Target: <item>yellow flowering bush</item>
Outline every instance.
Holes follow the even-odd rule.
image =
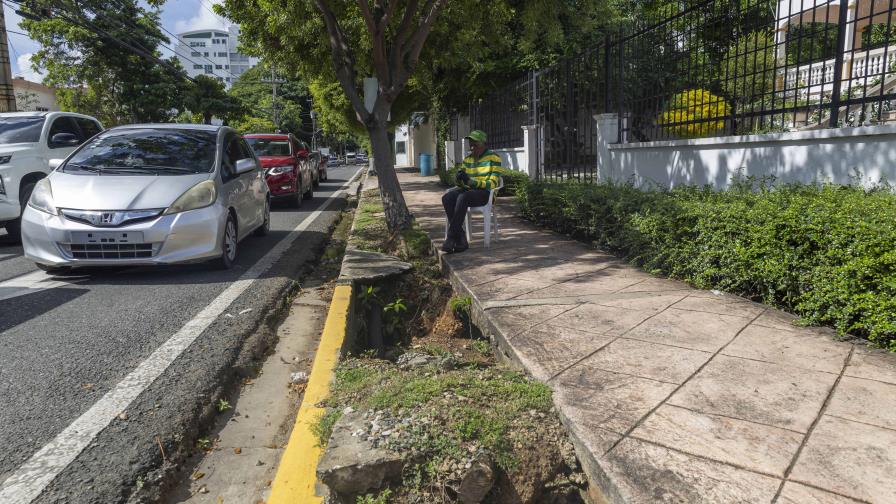
[[[658,125],[668,132],[680,138],[697,138],[713,135],[725,129],[725,120],[732,110],[725,99],[704,89],[689,89],[673,96],[666,108],[658,117]]]

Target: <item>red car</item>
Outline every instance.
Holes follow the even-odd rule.
[[[296,207],[301,206],[303,199],[311,199],[313,195],[314,177],[312,165],[306,145],[291,134],[248,134],[243,137],[260,160],[271,195],[273,199],[287,200],[291,205]]]

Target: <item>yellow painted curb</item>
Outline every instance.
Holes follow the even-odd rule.
[[[351,285],[340,285],[335,288],[319,346],[314,361],[311,373],[292,433],[280,462],[267,504],[295,504],[320,503],[324,500],[315,494],[315,488],[317,481],[316,470],[322,451],[310,427],[326,411],[316,405],[329,395],[335,367],[345,340],[352,290]]]

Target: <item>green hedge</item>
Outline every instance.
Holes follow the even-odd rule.
[[[614,251],[647,270],[685,280],[700,288],[722,290],[780,307],[799,315],[806,323],[831,325],[841,332],[860,336],[896,352],[896,197],[886,188],[867,191],[859,187],[828,185],[817,186],[793,185],[774,187],[747,179],[722,192],[698,187],[645,191],[621,184],[536,183],[518,184],[516,193],[523,212],[529,220]]]

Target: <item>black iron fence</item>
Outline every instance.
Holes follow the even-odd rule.
[[[639,20],[606,37],[605,42],[583,54],[529,74],[504,90],[470,106],[470,126],[488,131],[496,148],[522,146],[523,125],[538,125],[539,173],[546,178],[592,179],[596,169],[594,115],[605,111],[619,114],[619,143],[804,130],[830,127],[872,125],[896,121],[896,0],[704,0],[695,2],[652,3],[631,17]]]

